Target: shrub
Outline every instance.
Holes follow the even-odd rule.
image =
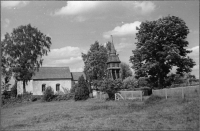
[[[37,101],[37,97],[32,97],[31,100],[32,102]]]
[[[43,93],[43,97],[42,100],[45,101],[49,102],[50,101],[54,98],[54,92],[50,86],[48,87],[47,88]]]
[[[75,96],[74,97],[75,101],[80,100],[87,100],[85,99],[89,98],[89,90],[86,82],[82,74],[81,78],[80,76],[78,80],[78,85],[75,90]]]
[[[4,90],[2,96],[3,94],[4,99],[8,99],[12,96],[11,95],[7,90]]]
[[[11,95],[12,97],[16,97],[17,95],[17,82],[15,82],[15,83],[11,89]]]
[[[148,80],[147,79],[149,78],[144,77],[140,77],[138,81],[139,88],[140,87],[144,87],[148,86]]]
[[[58,101],[65,100],[69,100],[74,98],[74,94],[73,93],[70,93],[62,95],[58,95],[52,100]]]
[[[32,97],[32,93],[30,92],[24,92],[26,93],[22,94],[22,99],[26,101],[26,100],[30,100]]]
[[[123,84],[121,79],[111,80],[113,79],[105,79],[102,83],[101,87],[100,85],[100,90],[108,94],[108,96],[110,100],[114,100],[115,98],[115,93],[117,93],[121,88],[122,90],[122,84]]]
[[[127,78],[123,80],[123,88],[128,89],[133,89],[138,87],[138,80],[134,78],[136,77],[133,76],[129,76],[131,77],[127,77]]]

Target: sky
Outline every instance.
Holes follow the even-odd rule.
[[[196,62],[196,66],[193,67],[191,74],[192,74],[199,78],[199,1],[67,1],[1,1],[1,40],[4,39],[5,32],[11,33],[13,29],[21,25],[25,25],[30,24],[34,27],[38,28],[41,32],[51,37],[51,52],[48,53],[48,56],[43,57],[44,61],[42,66],[47,67],[70,67],[71,72],[83,71],[84,65],[81,55],[81,53],[87,53],[91,44],[94,44],[96,40],[102,45],[111,40],[110,34],[112,35],[114,44],[121,61],[126,63],[131,66],[133,65],[129,62],[130,56],[133,56],[132,50],[136,49],[135,41],[136,42],[135,36],[137,32],[136,29],[142,22],[155,20],[169,15],[178,17],[184,20],[190,31],[187,38],[189,45],[185,48],[194,51],[188,55]]]

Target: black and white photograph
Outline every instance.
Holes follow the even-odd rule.
[[[175,1],[1,1],[1,115],[0,119],[1,123],[1,129],[5,131],[69,131],[77,130],[86,131],[90,130],[105,131],[110,130],[114,131],[155,130],[172,130],[193,131],[200,130],[200,106],[199,102],[200,98],[199,75],[199,0],[188,1],[182,0]]]

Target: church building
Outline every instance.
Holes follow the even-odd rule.
[[[82,74],[85,78],[85,76],[83,72],[70,72],[70,71],[69,67],[40,67],[38,73],[36,70],[35,74],[29,82],[27,83],[26,88],[27,89],[23,89],[23,83],[22,81],[18,81],[17,84],[17,94],[23,94],[24,90],[27,92],[31,93],[34,95],[43,95],[43,93],[48,86],[49,86],[53,89],[54,93],[59,92],[65,93],[69,92],[72,87],[74,83],[77,83],[78,79]]]

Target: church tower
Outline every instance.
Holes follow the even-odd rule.
[[[119,59],[118,54],[116,54],[116,51],[113,43],[113,39],[111,45],[111,49],[109,53],[107,64],[107,72],[108,78],[110,78],[114,80],[120,78],[121,78],[120,69],[121,69],[120,66],[121,61]]]

